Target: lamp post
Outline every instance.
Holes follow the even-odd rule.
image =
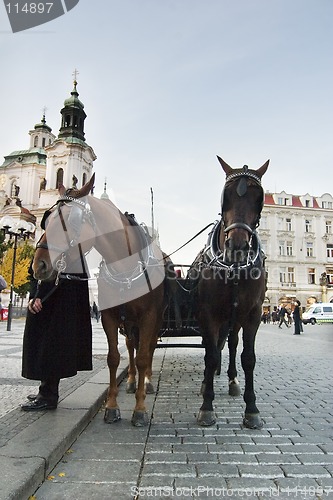
[[[14,239],[13,252],[13,256],[11,277],[10,290],[10,298],[8,308],[7,327],[7,331],[11,331],[11,327],[13,307],[13,297],[15,277],[16,254],[17,248],[17,243],[20,238],[24,240],[30,237],[34,233],[35,229],[35,225],[30,222],[21,219],[17,220],[9,216],[4,216],[0,221],[0,229],[3,231],[4,235],[8,235],[10,239]]]

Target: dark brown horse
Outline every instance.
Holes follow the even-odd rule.
[[[118,348],[118,331],[125,333],[130,356],[129,377],[128,383],[130,390],[136,394],[136,405],[133,412],[132,424],[136,426],[147,425],[148,421],[145,404],[146,389],[149,393],[153,390],[150,381],[152,360],[166,304],[165,297],[165,263],[159,247],[149,235],[145,227],[137,224],[133,215],[121,213],[111,201],[97,199],[89,195],[94,183],[94,177],[79,190],[62,188],[60,201],[48,212],[46,230],[36,247],[36,251],[33,263],[34,277],[40,280],[49,280],[54,278],[55,274],[64,279],[71,270],[71,265],[93,247],[100,253],[103,258],[100,268],[98,283],[99,301],[103,327],[106,333],[108,342],[108,365],[110,373],[110,383],[108,392],[104,419],[108,423],[116,422],[121,418],[117,400],[118,391],[116,377],[120,356]],[[135,379],[136,369],[138,373],[137,389]],[[136,350],[136,358],[134,358],[134,346]]]
[[[252,170],[245,166],[241,169],[233,169],[218,157],[220,163],[227,177],[222,195],[221,219],[210,233],[206,248],[200,253],[193,264],[190,274],[198,276],[196,314],[202,335],[205,348],[205,367],[202,388],[203,402],[197,418],[198,423],[203,426],[215,424],[215,417],[212,403],[214,399],[214,373],[219,369],[221,350],[227,340],[229,348],[229,395],[239,395],[239,388],[235,361],[238,342],[238,333],[242,327],[243,337],[243,350],[241,356],[241,361],[245,376],[245,385],[244,400],[246,405],[243,423],[250,428],[261,428],[262,423],[256,403],[253,379],[253,373],[255,365],[255,339],[262,315],[262,306],[266,289],[266,275],[264,265],[264,257],[256,229],[259,223],[264,200],[261,178],[268,168],[269,160],[258,170]]]

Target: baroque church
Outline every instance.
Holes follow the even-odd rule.
[[[87,116],[77,90],[77,81],[74,79],[74,86],[69,98],[64,101],[64,105],[61,111],[61,124],[58,136],[54,135],[46,121],[44,112],[41,122],[35,125],[33,129],[29,131],[30,139],[30,149],[14,151],[5,157],[5,160],[0,167],[0,218],[6,215],[16,218],[21,218],[36,224],[36,239],[40,232],[40,221],[46,209],[53,205],[59,197],[58,188],[59,184],[69,187],[82,187],[90,178],[93,172],[93,163],[96,158],[93,148],[87,144],[84,131],[84,123]]]

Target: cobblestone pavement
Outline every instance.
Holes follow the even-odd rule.
[[[134,396],[126,393],[121,383],[119,400],[123,419],[115,424],[108,425],[103,422],[103,408],[95,417],[75,442],[35,494],[37,500],[69,499],[74,500],[127,500],[157,497],[183,498],[262,498],[278,497],[282,499],[304,498],[333,499],[333,440],[332,367],[333,325],[306,326],[302,336],[292,336],[292,328],[278,329],[277,325],[262,325],[257,336],[255,383],[258,406],[265,424],[262,430],[249,430],[242,426],[243,401],[241,397],[234,398],[227,395],[226,367],[224,362],[221,376],[216,378],[216,393],[215,404],[217,424],[208,428],[199,427],[195,420],[202,400],[199,392],[203,373],[203,350],[190,348],[157,349],[153,366],[156,394],[147,396],[151,422],[147,428],[133,428],[130,423],[131,413],[134,406]],[[239,378],[242,387],[244,378],[238,355]]]
[[[12,322],[12,329],[8,332],[6,329],[6,322],[0,322],[0,448],[6,444],[10,439],[18,434],[21,430],[25,428],[40,417],[40,412],[34,413],[30,413],[22,412],[19,407],[20,403],[25,402],[27,394],[36,392],[40,383],[22,378],[21,373],[22,342],[25,319],[14,319]],[[105,334],[101,324],[93,321],[93,371],[80,372],[74,377],[62,380],[60,384],[60,401],[64,400],[68,395],[74,391],[106,366],[107,342]]]

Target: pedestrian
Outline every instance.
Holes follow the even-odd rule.
[[[295,303],[294,312],[293,310],[294,328],[294,335],[301,335],[299,334],[304,331],[303,330],[301,315],[301,304],[299,300],[296,300]]]
[[[278,327],[281,328],[282,328],[282,323],[283,323],[289,328],[290,326],[287,321],[285,317],[287,313],[287,312],[286,308],[282,305],[280,308],[279,313],[279,322]]]
[[[80,260],[69,275],[59,275],[59,285],[54,281],[44,281],[38,284],[36,280],[32,279],[30,296],[23,338],[22,376],[27,379],[40,381],[38,394],[28,396],[28,401],[20,406],[25,411],[51,410],[57,408],[59,396],[59,384],[61,379],[71,377],[83,370],[92,370],[92,336],[88,284],[88,276]]]
[[[99,322],[100,314],[100,312],[97,305],[95,301],[94,300],[92,307],[92,312],[93,316],[96,320],[97,324]]]

